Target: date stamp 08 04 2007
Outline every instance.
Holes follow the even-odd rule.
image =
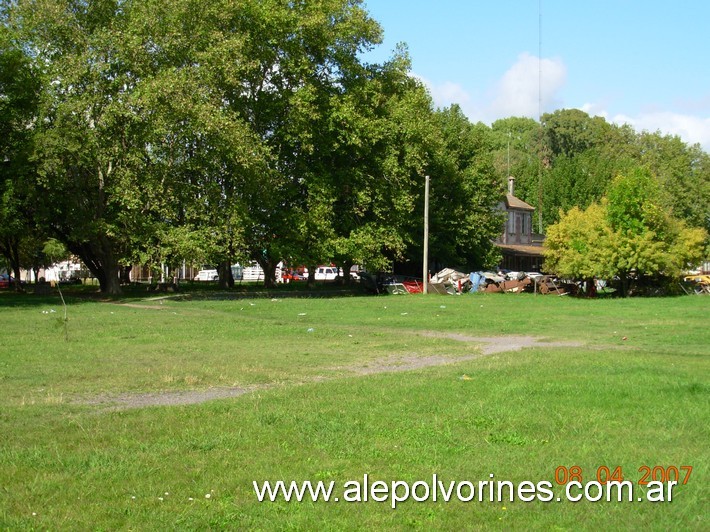
[[[637,469],[640,477],[637,483],[640,485],[648,485],[649,482],[660,482],[664,483],[673,482],[684,485],[688,483],[694,467],[685,465],[681,466],[652,466],[643,465]],[[555,470],[555,482],[560,485],[564,485],[570,482],[583,482],[583,469],[579,466],[574,465],[569,467],[563,466],[558,466]],[[621,465],[612,469],[606,466],[599,466],[596,470],[596,481],[602,484],[610,482],[623,482],[625,479]]]

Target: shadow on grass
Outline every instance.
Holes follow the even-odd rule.
[[[184,282],[176,290],[160,289],[154,285],[140,284],[124,285],[120,295],[108,295],[101,293],[97,285],[73,285],[62,287],[61,291],[68,306],[88,302],[127,302],[162,297],[178,300],[182,299],[203,300],[230,300],[252,298],[284,298],[288,297],[305,298],[335,298],[367,295],[366,291],[358,284],[347,286],[328,283],[319,283],[312,287],[299,283],[280,285],[268,290],[261,284],[251,283],[235,284],[234,288],[224,290],[215,283]],[[36,307],[57,304],[61,299],[58,289],[53,287],[38,294],[37,285],[26,285],[24,292],[16,292],[12,290],[0,290],[0,308]]]

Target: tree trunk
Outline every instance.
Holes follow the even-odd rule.
[[[309,265],[311,264],[307,265],[307,266],[309,274],[307,280],[307,287],[310,289],[314,287],[315,283],[315,274],[317,269],[317,265]]]
[[[3,253],[7,258],[14,277],[13,282],[14,288],[16,292],[22,292],[23,290],[21,283],[21,272],[19,256],[19,242],[13,238],[8,241],[3,242]]]
[[[629,284],[629,278],[627,273],[624,272],[620,274],[620,280],[621,296],[625,298],[628,294]]]
[[[105,272],[105,280],[103,284],[100,283],[101,292],[107,295],[118,295],[122,293],[119,274],[119,268],[117,264],[111,268],[107,268]]]
[[[21,282],[21,270],[18,262],[13,261],[12,268],[14,274],[14,278],[13,282],[14,286],[16,292],[22,292],[23,290]]]
[[[350,270],[354,263],[351,261],[347,261],[342,263],[343,273],[343,284],[346,286],[351,286],[352,282],[352,279],[350,274]]]
[[[275,260],[269,259],[262,259],[258,261],[262,268],[264,272],[264,287],[268,289],[275,288],[276,284],[275,276],[276,268],[278,264]]]
[[[118,295],[122,293],[120,281],[120,266],[117,261],[111,243],[106,240],[99,243],[95,241],[78,244],[65,243],[70,251],[81,258],[94,277],[98,279],[101,293],[108,295]]]
[[[120,266],[120,275],[121,283],[126,284],[130,284],[131,281],[130,277],[130,273],[132,269],[132,265],[127,265],[129,266]]]
[[[230,260],[224,260],[218,264],[217,268],[219,277],[219,287],[222,289],[234,288],[234,279],[232,273]]]

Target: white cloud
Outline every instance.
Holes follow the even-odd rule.
[[[558,95],[566,80],[566,68],[560,59],[544,59],[539,63],[538,58],[526,52],[520,55],[517,60],[503,75],[500,80],[490,87],[482,87],[480,93],[486,95],[474,97],[461,84],[449,81],[438,84],[420,76],[414,75],[426,85],[437,107],[445,107],[455,103],[459,105],[467,116],[473,121],[483,121],[489,123],[498,119],[513,116],[525,116],[537,118],[541,94],[542,112],[560,107]]]
[[[606,120],[608,120],[608,113],[604,106],[598,104],[590,103],[586,103],[578,108],[591,116],[598,116],[602,117]]]
[[[659,131],[665,134],[677,135],[685,142],[689,144],[700,144],[706,152],[710,152],[710,118],[706,118],[665,111],[643,113],[635,117],[631,117],[623,115],[616,115],[611,118],[612,122],[619,124],[627,123],[639,131],[648,131],[652,132]]]
[[[471,99],[470,96],[464,88],[459,84],[447,81],[440,85],[436,86],[429,84],[433,99],[437,102],[442,102],[446,106],[455,103],[464,106],[469,103]]]
[[[645,131],[654,132],[659,131],[663,134],[676,135],[689,144],[700,144],[705,151],[710,153],[710,118],[668,111],[652,111],[642,112],[634,117],[624,114],[611,115],[603,106],[589,103],[585,103],[580,109],[594,116],[601,116],[609,122],[621,125],[626,124],[630,125],[638,132]]]
[[[495,88],[496,93],[489,109],[494,119],[511,116],[518,116],[537,117],[541,106],[543,111],[548,109],[557,107],[558,93],[566,81],[566,68],[561,60],[544,58],[541,62],[537,57],[525,52],[519,56],[517,61],[503,76]]]
[[[544,58],[539,63],[537,57],[526,52],[521,54],[516,61],[495,84],[489,87],[481,87],[477,95],[472,95],[463,85],[450,81],[436,84],[424,78],[417,76],[428,88],[437,107],[445,107],[455,103],[459,105],[470,120],[490,123],[498,119],[513,116],[524,116],[537,118],[540,102],[544,113],[565,107],[560,94],[566,82],[567,72],[565,64],[559,59]],[[706,152],[710,152],[710,118],[703,118],[707,113],[707,103],[704,99],[692,103],[695,109],[685,108],[683,113],[648,108],[634,116],[610,113],[607,104],[612,102],[598,103],[586,103],[579,108],[592,116],[600,116],[611,123],[631,125],[636,131],[660,131],[664,134],[678,135],[684,142],[691,144],[699,143]]]
[[[439,108],[449,107],[453,104],[459,105],[466,116],[475,121],[475,117],[479,114],[476,110],[476,105],[468,91],[460,84],[450,81],[446,81],[440,84],[435,84],[426,78],[413,74],[413,76],[422,82],[427,88],[433,100],[435,106]]]

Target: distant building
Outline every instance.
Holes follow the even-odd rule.
[[[507,213],[503,234],[494,242],[501,250],[503,257],[501,268],[515,271],[540,272],[543,260],[543,250],[542,245],[543,237],[532,232],[533,215],[535,208],[518,198],[514,194],[515,177],[509,176],[508,181],[508,191],[503,202],[500,203],[499,208]]]

